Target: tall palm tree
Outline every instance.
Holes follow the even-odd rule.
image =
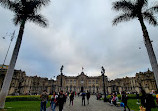
[[[0,4],[5,8],[9,9],[10,10],[15,13],[13,20],[14,24],[17,25],[19,24],[20,26],[19,32],[15,47],[14,48],[12,56],[10,62],[9,67],[7,71],[6,75],[4,79],[2,88],[0,94],[0,108],[2,109],[4,108],[6,96],[8,95],[8,93],[10,85],[14,71],[14,69],[18,55],[22,39],[22,38],[24,31],[25,24],[27,21],[31,21],[40,25],[44,27],[48,26],[47,25],[47,20],[40,14],[37,12],[42,8],[40,7],[45,6],[51,1],[49,0],[16,0],[12,1],[8,0],[0,0]]]
[[[148,0],[123,0],[119,1],[113,2],[113,9],[117,11],[122,11],[122,14],[116,17],[113,21],[113,25],[117,25],[119,22],[128,21],[132,19],[137,18],[140,23],[142,29],[144,40],[145,45],[147,50],[150,61],[155,78],[157,87],[158,87],[158,68],[157,61],[149,36],[147,29],[144,23],[144,19],[145,20],[150,24],[154,26],[158,25],[157,24],[157,21],[154,15],[154,12],[152,11],[158,11],[158,10],[157,6],[156,6],[149,8],[148,7]]]

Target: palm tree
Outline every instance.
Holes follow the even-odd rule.
[[[20,27],[17,40],[14,49],[10,62],[9,67],[6,74],[0,94],[0,108],[2,109],[4,108],[6,96],[8,95],[8,93],[10,85],[14,71],[14,69],[18,55],[22,39],[22,38],[24,31],[25,24],[27,21],[31,21],[40,25],[44,27],[48,26],[47,25],[47,20],[40,14],[38,14],[38,11],[43,7],[41,6],[45,6],[51,1],[49,0],[17,0],[13,1],[7,0],[0,0],[0,4],[5,8],[9,9],[10,10],[15,13],[13,20],[14,24],[17,25],[18,25],[19,23]]]
[[[158,87],[158,68],[157,61],[149,36],[147,29],[144,23],[144,19],[145,20],[150,24],[154,26],[158,25],[157,24],[157,21],[154,15],[154,12],[152,11],[158,11],[158,10],[157,6],[156,6],[149,8],[148,7],[148,0],[123,0],[119,1],[113,2],[113,9],[117,11],[122,11],[123,13],[115,18],[113,21],[113,25],[117,25],[120,22],[124,21],[128,21],[132,19],[137,18],[140,23],[142,29],[144,40],[145,45],[147,50],[150,61],[155,78],[157,87]]]

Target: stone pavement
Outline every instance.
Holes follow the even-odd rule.
[[[65,103],[63,111],[123,111],[123,108],[121,107],[117,107],[112,105],[112,107],[108,102],[104,102],[100,100],[96,100],[96,97],[95,96],[91,96],[89,104],[87,106],[87,100],[86,102],[86,106],[82,106],[82,99],[81,97],[77,97],[77,95],[74,99],[74,103],[73,107],[71,104],[69,107],[69,99],[67,99],[66,104]],[[51,111],[51,110],[50,106],[48,109],[47,107],[47,111]],[[56,111],[59,111],[58,107],[56,107]]]

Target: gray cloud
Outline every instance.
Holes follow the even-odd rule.
[[[57,1],[52,1],[50,5],[42,10],[41,13],[48,19],[49,23],[49,28],[42,28],[35,24],[31,23],[27,23],[25,29],[23,40],[18,59],[16,66],[17,69],[21,69],[26,71],[27,75],[36,75],[50,78],[60,73],[59,68],[60,70],[61,65],[64,65],[64,73],[67,75],[78,75],[81,71],[82,66],[86,74],[92,76],[100,75],[101,66],[105,67],[107,76],[112,79],[119,77],[130,76],[134,76],[135,72],[142,71],[146,71],[148,67],[151,69],[147,53],[143,42],[143,38],[141,28],[139,23],[136,19],[129,22],[120,23],[116,26],[112,26],[112,19],[119,14],[111,9],[112,5],[112,1],[98,0],[59,0]],[[18,32],[19,25],[16,29],[11,20],[13,14],[10,12],[0,7],[1,21],[0,20],[1,27],[0,34],[4,36],[6,32],[12,32],[14,29]],[[146,24],[148,28],[149,33],[152,40],[154,40],[153,44],[155,51],[156,56],[158,56],[158,50],[156,46],[158,45],[158,40],[156,32],[157,28]],[[9,43],[8,40],[4,40],[0,39],[1,46],[0,47],[0,62],[2,62]],[[13,44],[6,63],[9,64],[9,62],[13,48]]]

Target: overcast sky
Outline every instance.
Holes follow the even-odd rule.
[[[149,68],[151,69],[147,52],[143,40],[143,36],[140,25],[137,19],[127,22],[120,23],[116,26],[112,26],[112,21],[119,13],[112,10],[112,2],[117,0],[51,0],[51,3],[46,7],[42,8],[41,13],[47,18],[49,22],[49,26],[47,28],[43,28],[31,22],[27,22],[25,28],[23,39],[18,58],[16,65],[16,69],[20,69],[26,72],[27,75],[32,76],[39,75],[37,76],[52,78],[53,76],[57,76],[60,72],[60,67],[64,64],[64,68],[63,72],[65,75],[74,76],[78,75],[82,71],[82,67],[84,67],[84,72],[89,76],[96,76],[101,75],[101,66],[104,66],[106,72],[105,74],[111,79],[113,79],[128,76],[135,76],[135,73],[141,71],[145,71]],[[8,10],[3,8],[0,5],[0,13],[1,17],[0,24],[0,63],[2,64],[4,60],[10,40],[10,35],[14,30],[16,31],[15,38],[18,34],[19,26],[14,26],[12,21],[13,13]],[[157,31],[158,27],[154,27],[145,22],[150,36],[151,40],[153,40],[153,46],[158,59],[158,35]],[[9,64],[9,63],[16,39],[12,43],[10,51],[5,64]],[[150,0],[150,5],[155,4],[154,0]],[[5,35],[6,39],[2,39]]]

